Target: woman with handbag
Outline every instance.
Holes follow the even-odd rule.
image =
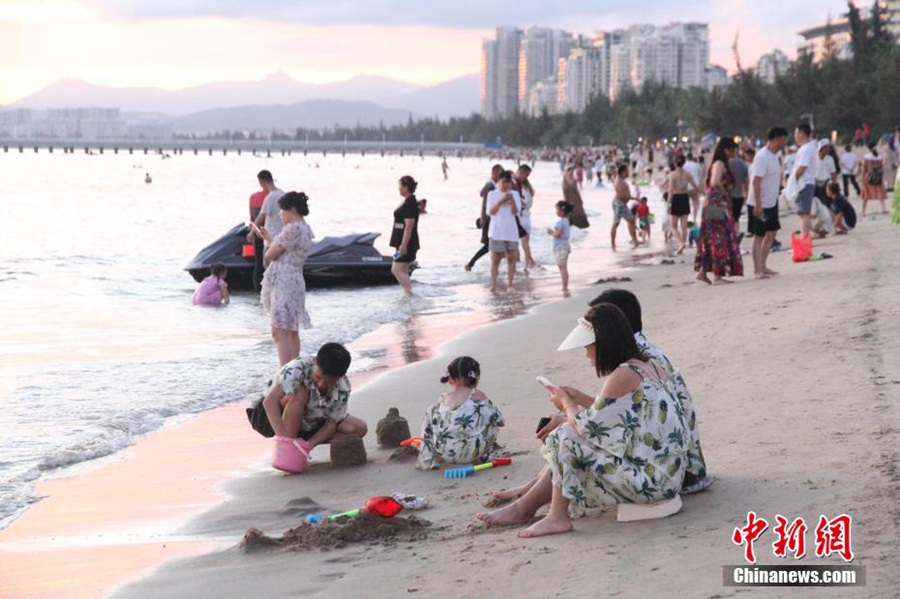
[[[512,290],[516,264],[518,260],[518,251],[520,235],[520,229],[517,217],[522,208],[522,202],[520,194],[512,188],[512,172],[504,171],[500,176],[498,182],[498,188],[488,194],[486,203],[487,213],[490,217],[490,221],[488,233],[491,258],[491,280],[490,291],[495,292],[496,288],[500,262],[505,257],[507,261],[507,291]]]
[[[698,272],[697,280],[714,285],[732,282],[722,278],[728,276],[743,276],[743,265],[730,208],[731,188],[735,182],[730,170],[729,161],[734,157],[737,146],[732,138],[724,137],[719,140],[706,176],[706,198],[701,215],[701,229],[694,269]],[[708,276],[711,271],[712,281]]]

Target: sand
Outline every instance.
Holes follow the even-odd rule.
[[[426,351],[431,358],[385,374],[351,396],[350,411],[371,423],[366,443],[369,464],[351,469],[330,469],[327,448],[316,449],[314,466],[303,475],[287,476],[266,466],[267,455],[255,444],[255,466],[221,488],[228,498],[169,534],[215,545],[215,552],[165,563],[147,577],[117,590],[115,597],[286,597],[507,596],[727,597],[742,590],[722,586],[722,566],[742,564],[743,549],[730,542],[733,528],[744,525],[750,510],[774,523],[775,515],[806,518],[808,555],[800,565],[842,564],[840,557],[818,558],[813,553],[815,520],[847,513],[853,517],[854,564],[867,566],[866,589],[768,589],[766,596],[894,597],[900,581],[897,533],[900,511],[898,452],[900,369],[900,274],[897,247],[900,231],[883,219],[862,221],[852,234],[816,242],[815,250],[831,253],[834,259],[793,265],[788,251],[773,254],[769,265],[782,274],[764,281],[745,280],[714,288],[693,281],[692,254],[674,258],[675,264],[636,268],[627,274],[631,281],[602,283],[518,318],[493,324]],[[683,512],[662,520],[620,524],[611,512],[594,511],[574,522],[574,533],[536,539],[517,539],[515,528],[486,529],[474,517],[493,490],[526,482],[541,467],[534,425],[551,409],[535,374],[594,393],[601,385],[581,351],[559,353],[554,350],[596,293],[615,284],[633,290],[643,303],[645,332],[679,365],[693,394],[708,468],[718,481],[705,492],[684,498]],[[425,409],[440,393],[439,377],[448,361],[463,353],[482,362],[482,389],[503,411],[508,424],[499,437],[514,462],[458,481],[414,470],[412,461],[392,460],[393,449],[377,447],[373,424],[395,405],[416,435]],[[429,498],[429,509],[410,514],[432,523],[421,537],[406,530],[389,543],[381,538],[302,549],[277,547],[247,553],[240,543],[252,528],[253,539],[279,538],[299,526],[309,510],[345,511],[361,505],[367,497],[398,492]],[[769,531],[755,545],[760,564],[794,564],[773,556]],[[788,246],[788,230],[779,235]]]

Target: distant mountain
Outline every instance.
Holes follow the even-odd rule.
[[[301,83],[280,70],[261,80],[244,82],[219,82],[173,91],[168,91],[156,88],[124,88],[96,85],[78,79],[65,79],[54,83],[31,95],[12,103],[9,107],[27,107],[35,109],[89,107],[95,106],[120,108],[122,112],[161,113],[173,116],[182,116],[218,108],[250,106],[294,104],[305,100],[324,99],[373,102],[422,114],[443,116],[464,115],[478,108],[477,76],[467,76],[428,88],[379,76],[361,75],[345,81],[326,84]]]
[[[434,86],[420,89],[390,98],[380,102],[384,106],[408,109],[422,116],[437,117],[443,120],[453,116],[467,116],[480,111],[480,78],[478,74],[468,74]]]
[[[300,127],[309,128],[329,128],[337,124],[344,126],[378,126],[381,122],[388,126],[407,122],[411,112],[401,109],[388,109],[367,101],[325,100],[308,100],[290,105],[256,105],[213,109],[172,119],[172,129],[180,133],[195,133],[199,134],[227,130],[258,130],[265,131],[275,129],[286,132]]]

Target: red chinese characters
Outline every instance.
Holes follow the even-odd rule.
[[[733,532],[732,540],[737,546],[745,545],[745,559],[750,563],[756,563],[756,559],[753,546],[754,541],[768,528],[769,524],[764,518],[757,518],[755,512],[751,511],[747,515],[747,525],[743,528],[735,528]]]
[[[829,521],[823,514],[819,520],[815,532],[816,537],[815,552],[818,557],[825,557],[837,552],[844,561],[850,562],[853,558],[851,539],[851,528],[852,520],[849,515],[842,514]]]
[[[789,524],[787,519],[781,515],[776,516],[777,525],[772,531],[779,537],[773,544],[774,555],[780,557],[786,557],[788,551],[792,552],[795,559],[800,559],[806,554],[805,539],[807,526],[801,516]]]

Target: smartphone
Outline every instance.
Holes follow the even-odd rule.
[[[545,426],[551,422],[551,418],[545,416],[540,419],[538,424],[537,426],[536,433],[540,432]]]
[[[537,382],[547,388],[556,388],[557,386],[545,377],[543,376],[540,376],[536,377]]]

